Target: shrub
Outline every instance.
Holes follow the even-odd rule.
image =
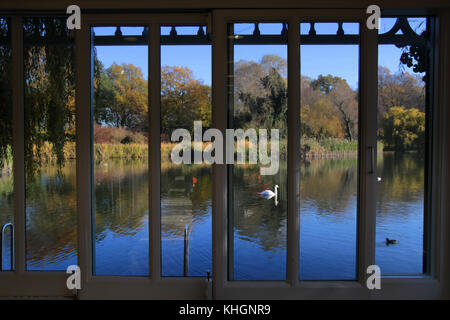
[[[127,130],[123,128],[113,127],[107,126],[109,127],[104,127],[100,125],[96,124],[94,127],[94,143],[98,143],[103,144],[103,143],[112,144],[133,144],[131,143],[140,144],[146,144],[147,139],[144,135],[138,132],[134,132]]]
[[[96,161],[106,161],[110,159],[124,159],[129,160],[136,159],[140,159],[148,157],[148,148],[147,144],[136,144],[94,144],[94,148],[95,158]]]

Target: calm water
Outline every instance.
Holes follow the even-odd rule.
[[[352,279],[356,277],[356,239],[357,159],[339,160],[312,160],[302,164],[301,194],[300,277],[305,280]],[[148,239],[148,177],[146,161],[112,162],[97,164],[95,171],[95,273],[101,275],[148,275]],[[230,260],[231,278],[244,280],[259,279],[284,279],[286,260],[286,169],[282,167],[278,176],[259,176],[257,168],[236,167],[234,174],[233,223]],[[376,262],[381,268],[382,274],[418,274],[422,273],[423,201],[424,161],[416,154],[385,154],[378,158],[380,182],[378,181]],[[190,229],[188,276],[203,276],[211,267],[211,197],[212,185],[210,168],[198,166],[164,167],[161,180],[162,223],[162,272],[164,276],[182,276],[184,259],[184,231],[186,226]],[[40,175],[27,183],[27,269],[32,270],[64,270],[69,264],[76,264],[76,220],[75,169],[74,163],[68,163],[59,174],[54,168],[43,168]],[[0,224],[12,220],[12,177],[5,174],[0,179]],[[272,189],[274,184],[280,185],[277,205],[274,200],[261,198],[257,193],[268,187]],[[5,244],[4,266],[8,270],[9,245]],[[383,240],[387,237],[399,240],[399,244],[387,246]]]

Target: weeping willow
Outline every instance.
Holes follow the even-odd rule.
[[[41,154],[45,145],[46,152],[50,152],[59,168],[63,167],[65,160],[64,147],[67,143],[75,140],[75,107],[74,46],[64,19],[29,18],[24,20],[23,26],[24,36],[24,79],[25,83],[24,102],[25,114],[24,121],[25,141],[24,145],[25,159],[25,166],[27,175],[32,176],[42,164]]]
[[[6,19],[0,19],[0,39],[4,40],[0,44],[0,171],[7,165],[11,164],[12,152],[11,154],[12,140],[12,102],[11,97],[12,95],[10,83],[10,72],[11,48],[7,41],[9,40],[8,33],[8,24]]]

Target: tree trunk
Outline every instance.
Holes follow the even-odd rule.
[[[353,137],[351,128],[350,121],[346,120],[345,119],[345,124],[348,137],[349,137],[350,141],[353,141]]]

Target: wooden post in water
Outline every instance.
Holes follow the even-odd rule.
[[[189,260],[189,228],[188,224],[186,224],[184,234],[184,276],[186,277],[188,276]]]

